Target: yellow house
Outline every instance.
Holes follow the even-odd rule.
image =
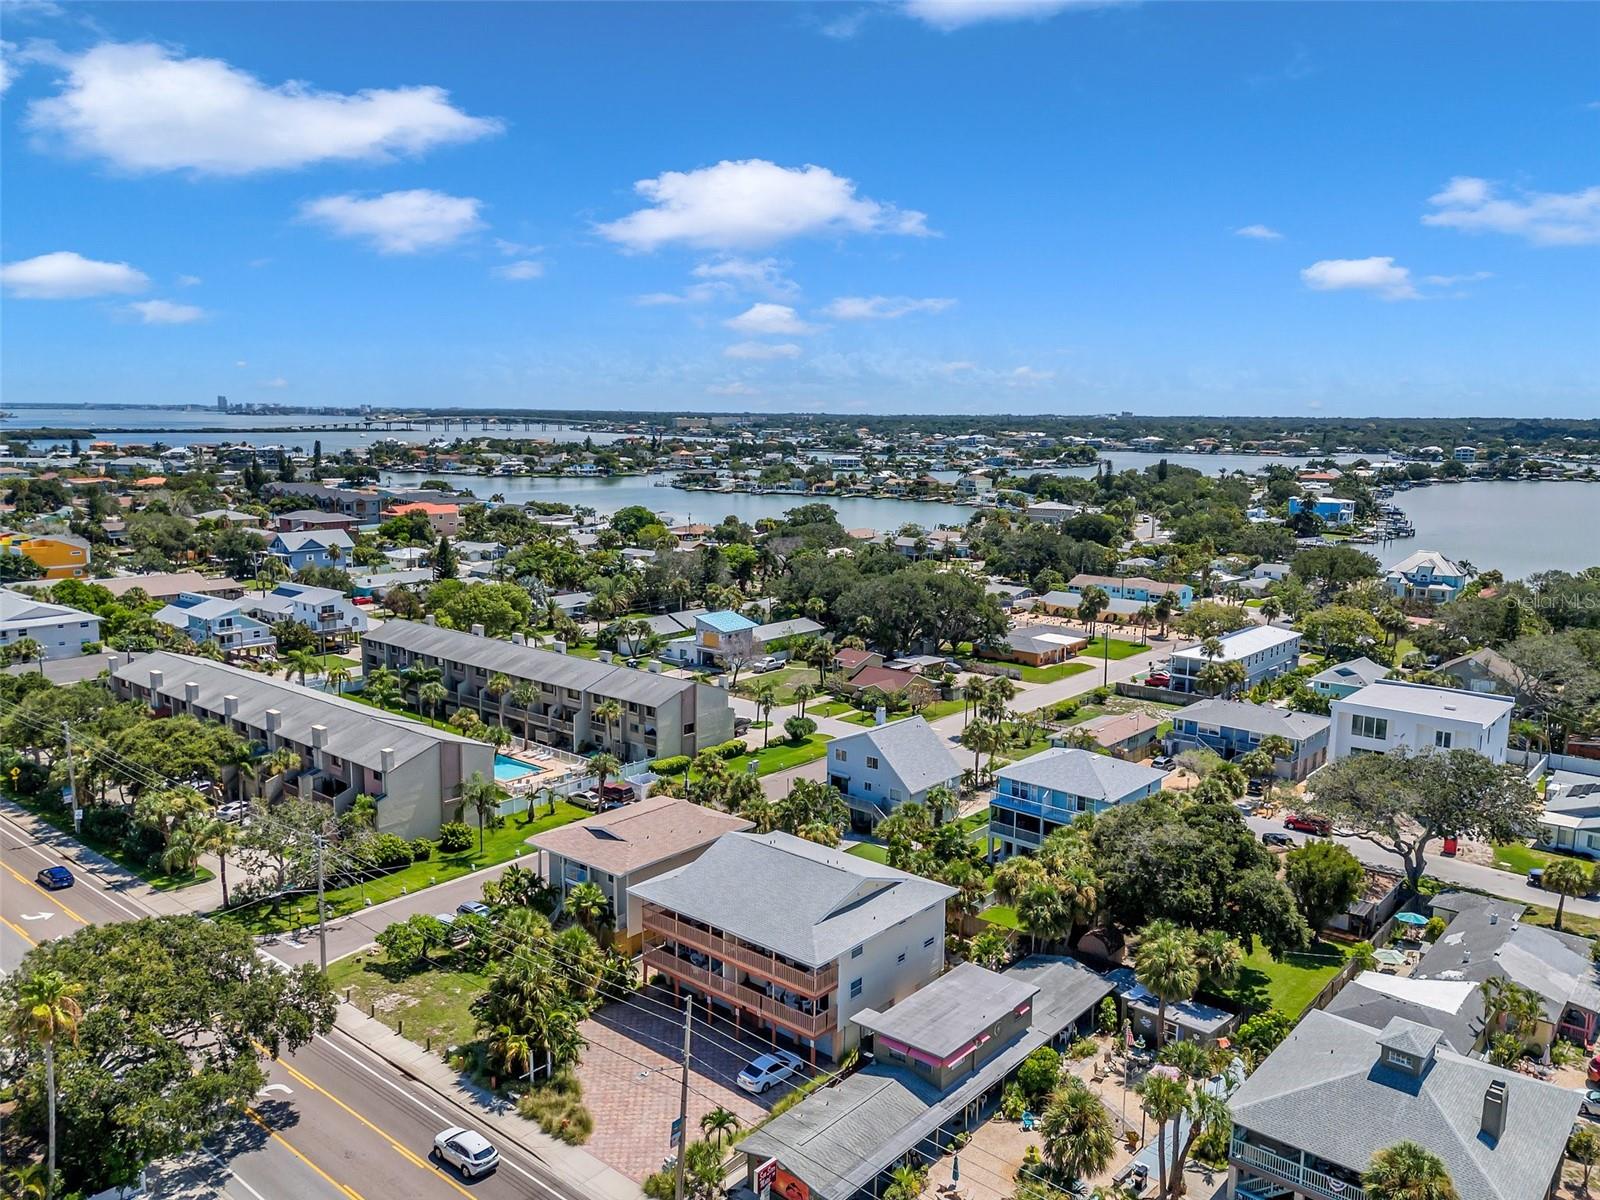
[[[0,538],[0,553],[25,556],[39,565],[46,579],[81,578],[88,575],[91,558],[91,548],[89,542],[76,537],[63,535],[31,536],[23,534],[2,534]]]

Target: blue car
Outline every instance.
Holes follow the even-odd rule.
[[[36,877],[38,884],[47,890],[56,890],[72,887],[75,881],[71,871],[64,866],[57,865],[44,868],[39,871]]]

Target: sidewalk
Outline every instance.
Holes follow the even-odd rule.
[[[643,1194],[639,1186],[580,1147],[570,1146],[543,1133],[537,1125],[520,1117],[506,1101],[464,1079],[433,1053],[398,1035],[381,1022],[361,1014],[354,1006],[340,1003],[336,1023],[338,1029],[405,1076],[418,1081],[528,1153],[540,1165],[593,1200],[640,1200]]]

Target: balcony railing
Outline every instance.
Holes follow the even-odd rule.
[[[812,972],[783,963],[770,953],[757,949],[719,933],[704,930],[655,906],[646,906],[643,916],[645,929],[672,940],[694,946],[717,958],[734,963],[790,989],[812,996],[819,996],[836,988],[838,979],[837,964],[831,963]]]
[[[1230,1145],[1230,1158],[1252,1169],[1265,1171],[1289,1184],[1301,1193],[1330,1200],[1367,1200],[1363,1187],[1345,1182],[1327,1173],[1305,1166],[1299,1161],[1262,1146],[1252,1144],[1235,1136]]]
[[[808,1038],[817,1038],[831,1033],[835,1029],[834,1013],[831,1009],[809,1014],[766,995],[761,991],[687,962],[666,948],[654,947],[644,953],[646,967],[667,973],[690,985],[779,1024]]]

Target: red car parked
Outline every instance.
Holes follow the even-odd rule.
[[[1331,822],[1324,818],[1291,813],[1284,819],[1284,828],[1324,837],[1330,836],[1332,831]]]

